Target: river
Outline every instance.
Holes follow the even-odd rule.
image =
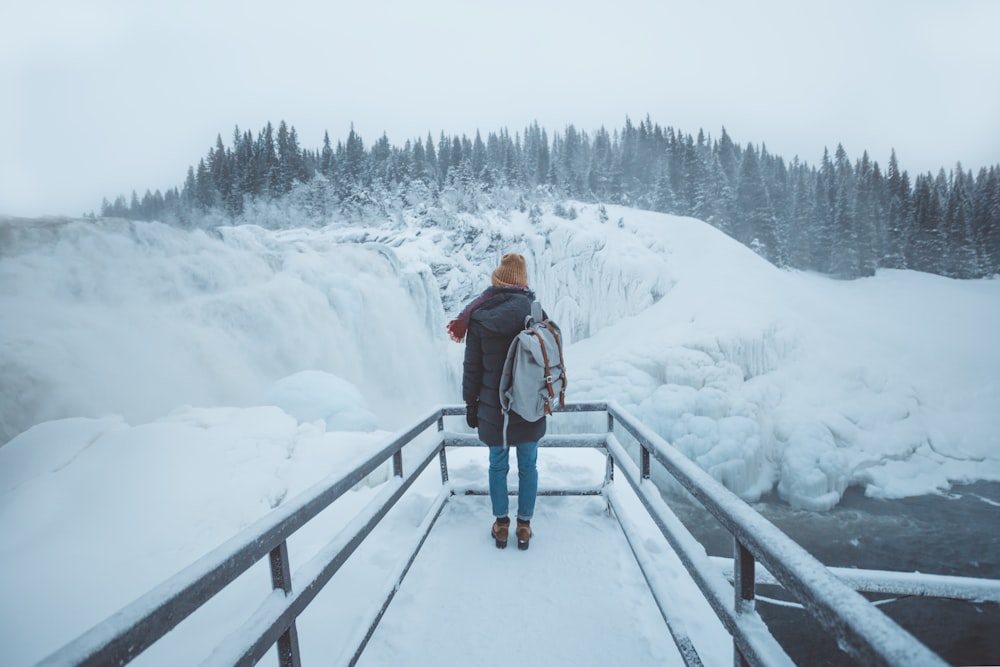
[[[850,488],[838,506],[824,513],[795,510],[776,497],[768,497],[752,506],[826,565],[1000,579],[1000,483],[979,482],[955,487],[945,494],[886,500],[867,498],[860,489]],[[1000,665],[1000,605],[910,596],[879,605],[880,609],[950,663],[958,665]],[[842,666],[859,664],[840,650],[806,611],[758,600],[757,609],[797,665]],[[672,495],[667,498],[677,515],[713,556],[732,557],[732,537],[696,502]],[[789,600],[780,588],[758,586],[758,595]],[[892,597],[869,595],[872,600]]]

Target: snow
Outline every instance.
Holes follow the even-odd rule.
[[[904,596],[921,596],[945,598],[959,600],[1000,602],[1000,580],[905,572],[890,572],[882,570],[873,571],[855,568],[844,568],[830,567],[830,571],[856,590],[885,594],[892,594]],[[711,559],[722,571],[729,580],[733,580],[733,564],[731,559],[712,557]],[[758,565],[756,582],[773,584],[778,581],[764,568]],[[787,603],[800,606],[795,603]]]
[[[849,485],[885,499],[940,492],[957,482],[1000,479],[1000,347],[1000,280],[959,281],[901,270],[849,282],[775,268],[710,226],[694,220],[607,205],[610,222],[601,224],[595,205],[575,204],[580,216],[571,222],[548,214],[532,225],[526,213],[410,214],[375,225],[272,230],[250,225],[204,231],[119,221],[0,221],[0,437],[0,588],[0,633],[7,665],[30,665],[320,480],[359,463],[433,406],[458,401],[462,347],[448,342],[443,325],[482,287],[504,251],[525,253],[532,287],[566,335],[570,400],[616,400],[738,495],[751,501],[774,489],[795,507],[823,510],[834,506]],[[518,642],[503,622],[521,622],[531,638],[540,627],[596,656],[608,646],[627,664],[670,663],[673,647],[627,545],[597,499],[539,499],[538,542],[526,553],[496,551],[489,543],[486,499],[461,497],[448,504],[368,650],[368,665],[393,660],[405,646],[441,649],[443,631],[457,660],[469,647],[454,640],[491,636],[497,655],[510,656]],[[417,484],[301,620],[299,634],[307,658],[345,644],[398,565],[399,554],[441,489],[433,479]],[[259,565],[140,659],[151,664],[189,664],[204,658],[267,592],[266,565]],[[383,488],[391,472],[383,465],[291,541],[293,568],[316,552]],[[603,476],[603,460],[593,452],[543,450],[539,462],[543,487],[580,487]],[[698,616],[684,622],[707,665],[732,661],[727,641],[716,623]],[[485,486],[485,452],[474,448],[449,453],[454,484]],[[456,583],[429,607],[420,587],[445,574]],[[594,589],[573,585],[552,563],[568,556]],[[543,608],[562,614],[556,627],[522,601],[544,595]],[[655,528],[647,528],[652,551],[670,553]],[[435,614],[453,620],[435,629]]]
[[[503,665],[524,660],[532,664],[612,664],[629,655],[647,664],[678,664],[677,653],[620,531],[608,516],[606,503],[600,498],[546,498],[532,522],[537,526],[530,550],[520,554],[513,547],[497,551],[489,538],[489,498],[457,495],[439,521],[383,621],[371,646],[363,655],[360,665],[417,664],[469,664]],[[467,543],[472,545],[468,550],[454,545]]]
[[[362,395],[352,384],[336,376],[319,371],[302,371],[276,382],[264,395],[264,401],[280,408],[300,422],[322,421],[326,431],[374,431],[378,421],[369,410]]]

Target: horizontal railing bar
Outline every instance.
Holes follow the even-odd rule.
[[[607,411],[608,403],[603,401],[593,401],[591,402],[572,402],[566,403],[564,407],[557,408],[553,411],[557,413],[599,412]]]
[[[664,501],[652,481],[642,478],[638,467],[612,433],[608,438],[608,450],[616,461],[616,469],[623,474],[661,532],[670,544],[718,617],[750,663],[756,667],[770,667],[781,664],[790,666],[794,664],[760,618],[755,612],[737,615],[733,599],[733,589],[709,559],[702,546],[692,535]],[[618,491],[610,486],[607,493],[610,498]]]
[[[396,436],[378,452],[345,475],[317,483],[301,494],[276,508],[224,543],[38,663],[39,667],[53,665],[81,665],[98,667],[109,664],[126,664],[164,635],[261,559],[288,537],[380,466],[405,444],[436,421],[441,412],[437,409],[405,432]]]
[[[675,591],[664,586],[661,579],[655,575],[657,567],[638,545],[643,543],[644,539],[638,535],[634,524],[626,518],[627,512],[622,511],[618,490],[610,487],[605,495],[639,567],[678,650],[687,667],[704,667],[700,657],[686,630],[681,618],[686,610],[677,609]]]
[[[578,488],[552,489],[540,489],[537,493],[538,496],[590,496],[601,495],[603,492],[603,487],[580,487]],[[488,488],[480,487],[461,487],[455,489],[455,495],[484,496],[488,496],[489,492]],[[508,490],[508,496],[516,496],[518,492],[516,488]]]
[[[271,596],[255,611],[242,627],[232,633],[210,656],[204,665],[253,665],[264,656],[278,638],[316,596],[367,536],[378,522],[382,519],[437,455],[441,447],[440,441],[436,441],[424,453],[413,471],[401,478],[392,477],[373,500],[327,545],[293,575],[292,592],[277,602]],[[246,644],[248,636],[254,638],[251,644]]]
[[[357,646],[352,658],[347,663],[352,667],[356,664],[378,626],[420,551],[451,495],[450,491],[446,485],[431,506],[419,532],[419,538],[411,550],[411,554],[402,567],[389,579],[390,584],[384,591],[382,597],[384,601],[377,612],[368,624],[368,628],[361,640],[347,644]]]
[[[607,433],[587,433],[589,434],[545,435],[539,441],[539,447],[574,448],[603,448]],[[445,447],[487,447],[476,435],[442,431],[442,435]]]
[[[775,575],[779,581],[807,607],[815,618],[867,665],[945,665],[941,658],[837,578],[811,555],[701,468],[670,445],[656,433],[627,413],[616,402],[608,402],[608,409],[621,426],[647,448],[658,462],[713,514],[725,528]]]
[[[829,571],[853,589],[860,592],[960,600],[972,602],[989,602],[1000,603],[1000,580],[909,572],[832,567],[828,567]],[[730,581],[733,576],[733,560],[723,557],[709,557]],[[765,568],[757,568],[756,583],[781,586],[780,582]]]
[[[563,407],[554,409],[554,413],[603,412],[607,410],[608,402],[599,401],[595,402],[569,402]],[[440,407],[440,411],[443,416],[465,416],[466,410],[464,405],[453,404]]]

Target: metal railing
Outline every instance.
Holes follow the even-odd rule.
[[[724,486],[615,403],[606,404],[608,414],[639,444],[639,464],[632,462],[611,428],[608,437],[608,450],[646,508],[691,575],[733,639],[735,665],[766,666],[793,663],[755,611],[756,564],[759,560],[790,593],[837,639],[839,644],[865,665],[946,665],[943,660],[843,582],[813,557]],[[734,536],[733,582],[720,585],[722,573],[666,504],[650,479],[650,458],[657,461]]]
[[[561,412],[606,412],[607,430],[598,434],[546,435],[540,446],[598,448],[607,452],[605,479],[599,487],[539,490],[540,495],[604,495],[619,522],[681,655],[689,667],[703,664],[693,643],[683,629],[684,610],[672,608],[672,597],[657,577],[657,563],[642,551],[643,536],[628,519],[620,490],[613,480],[620,472],[674,550],[733,639],[735,665],[776,665],[793,663],[755,610],[755,584],[766,577],[784,586],[844,648],[866,665],[945,665],[943,661],[726,488],[614,402],[570,403]],[[361,655],[452,492],[445,453],[449,447],[482,446],[473,435],[444,431],[444,417],[465,416],[464,406],[447,406],[436,409],[351,471],[318,484],[279,507],[219,547],[43,660],[39,665],[123,665],[135,658],[260,560],[270,560],[272,590],[240,628],[230,633],[207,659],[206,664],[253,665],[275,645],[281,667],[300,666],[296,619],[436,456],[439,462],[443,490],[433,503],[407,558],[387,584],[381,608],[368,620],[367,629],[348,659],[352,666]],[[393,475],[368,505],[319,552],[293,572],[288,555],[287,539],[380,466],[392,460]],[[730,581],[717,559],[710,558],[668,506],[650,478],[651,459],[657,462],[714,515],[735,539]],[[981,599],[1000,594],[993,581],[978,586],[971,580],[969,595]],[[631,438],[638,450],[634,460],[618,439],[618,433]],[[408,447],[413,470],[403,471],[403,447]],[[768,569],[758,577],[756,563]],[[425,433],[436,424],[437,433]]]

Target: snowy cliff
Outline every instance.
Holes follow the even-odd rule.
[[[279,406],[302,405],[302,392],[351,390],[365,428],[396,429],[432,405],[457,401],[462,349],[444,336],[444,323],[484,286],[503,252],[525,253],[533,289],[566,334],[570,400],[616,398],[737,493],[752,500],[774,489],[793,505],[817,509],[832,507],[848,485],[863,485],[873,495],[897,496],[943,489],[955,480],[1000,479],[999,387],[1000,355],[993,341],[1000,326],[1000,280],[957,281],[911,272],[886,272],[870,279],[846,282],[779,270],[716,230],[696,220],[615,207],[577,204],[573,221],[548,213],[533,221],[527,212],[464,214],[419,210],[378,223],[270,231],[251,225],[196,231],[124,221],[0,221],[0,369],[0,426],[5,440],[44,420],[117,414],[132,424],[153,420],[180,406]],[[303,370],[328,374],[330,383],[302,379]],[[327,428],[346,423],[330,413]]]

